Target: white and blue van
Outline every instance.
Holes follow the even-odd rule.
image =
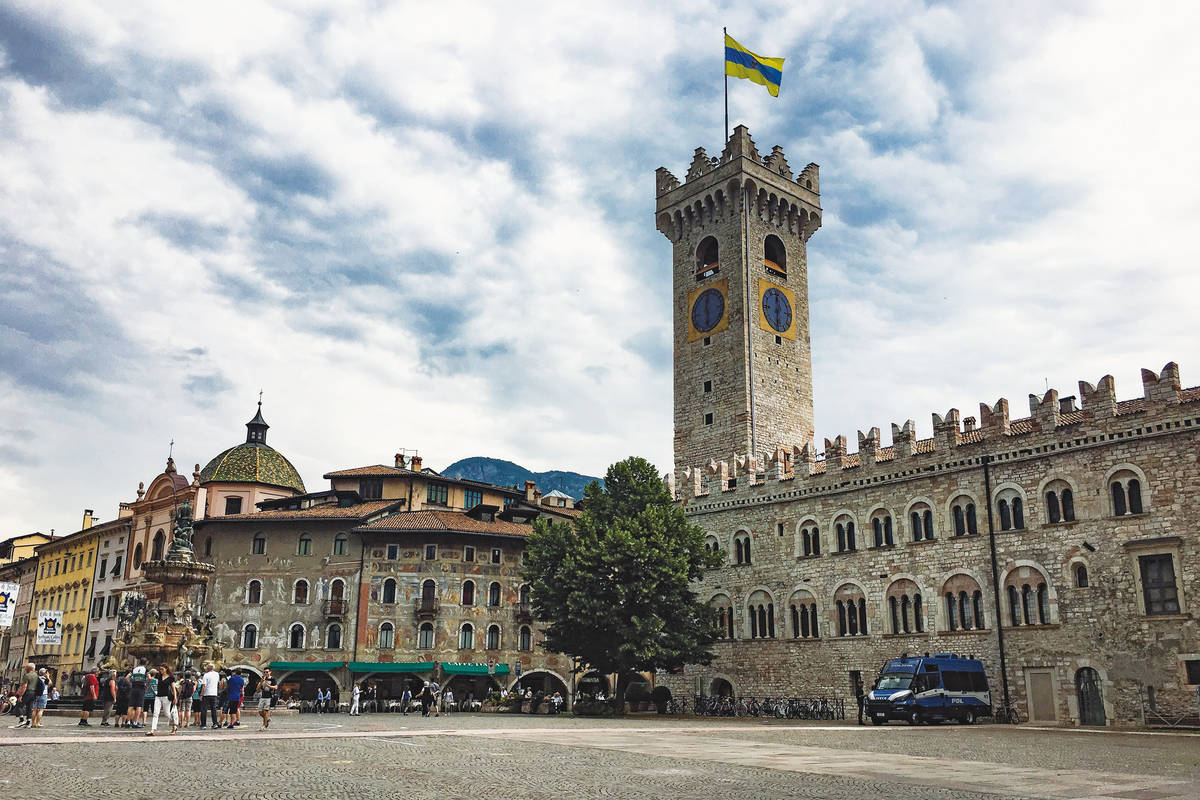
[[[884,666],[874,687],[864,698],[866,714],[876,726],[891,720],[904,720],[914,725],[924,722],[936,722],[950,720],[971,724],[979,717],[991,714],[991,700],[987,677],[981,662],[977,659],[950,654],[912,656],[906,655],[892,660]]]

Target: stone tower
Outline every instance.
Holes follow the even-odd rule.
[[[812,441],[814,431],[806,256],[806,243],[820,225],[818,166],[810,163],[794,178],[780,146],[761,158],[745,126],[737,126],[719,158],[711,158],[699,147],[682,183],[663,167],[656,173],[657,227],[673,244],[674,383],[674,455],[676,471],[737,455],[753,454],[757,460],[780,444],[787,449]]]

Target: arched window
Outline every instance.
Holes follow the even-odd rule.
[[[947,579],[942,588],[946,617],[945,624],[947,631],[985,629],[983,605],[983,596],[977,581],[966,573],[957,573]]]
[[[749,533],[741,532],[735,536],[735,555],[737,564],[751,564],[751,545]]]
[[[786,278],[787,270],[787,256],[785,247],[779,237],[772,234],[766,237],[764,244],[765,265],[767,269],[780,277]]]
[[[855,525],[852,519],[846,515],[841,515],[835,522],[835,528],[837,536],[838,552],[853,551],[857,549],[856,544]]]
[[[1089,585],[1089,578],[1086,565],[1080,563],[1075,565],[1074,570],[1075,585],[1079,588],[1087,588]]]
[[[156,533],[153,539],[151,560],[161,560],[163,557],[165,542],[165,536],[164,531],[160,528]]]
[[[246,604],[262,604],[262,583],[258,580],[251,580],[247,586],[246,599]]]
[[[720,545],[715,536],[710,535],[706,538],[705,545],[705,549],[711,553],[716,553],[720,552]]]
[[[297,555],[304,556],[311,555],[312,547],[312,540],[310,534],[304,533],[299,538],[298,542]]]
[[[955,536],[973,535],[978,533],[977,521],[975,505],[968,496],[961,496],[952,501],[952,513]]]
[[[255,649],[257,645],[257,627],[253,624],[247,624],[243,631],[241,645],[242,649]]]
[[[998,502],[998,513],[1000,524],[1001,531],[1006,531],[1012,529],[1012,524],[1011,513],[1008,500],[1002,498]]]
[[[462,604],[466,606],[473,606],[475,603],[475,583],[471,580],[467,580],[463,582],[462,591]]]
[[[874,547],[879,547],[890,546],[894,545],[893,529],[891,516],[884,513],[876,513],[871,520],[874,537]]]
[[[1024,566],[1012,571],[1005,579],[1005,590],[1009,605],[1009,617],[1013,626],[1024,625],[1041,625],[1053,623],[1048,584],[1044,574],[1038,569],[1030,566]]]
[[[395,644],[394,635],[394,625],[390,622],[383,622],[380,627],[379,632],[379,649],[383,650],[394,649]],[[430,632],[432,635],[432,626],[430,625]]]
[[[1144,510],[1141,485],[1141,481],[1133,471],[1128,469],[1122,469],[1113,475],[1110,481],[1110,489],[1112,500],[1112,512],[1114,516],[1122,516],[1128,514],[1141,514]]]
[[[303,624],[296,623],[291,626],[289,634],[289,647],[292,649],[303,649],[304,645],[306,632]]]
[[[720,594],[713,597],[709,602],[711,607],[717,610],[717,614],[718,638],[725,638],[732,639],[734,634],[733,617],[733,610],[729,596]]]
[[[803,556],[807,556],[820,555],[821,551],[820,546],[820,537],[818,527],[815,525],[804,527],[801,532],[801,552]]]
[[[766,593],[760,590],[750,594],[748,611],[751,618],[751,638],[775,638],[774,608],[772,598]]]
[[[343,533],[339,533],[334,537],[333,544],[333,555],[341,555],[343,556],[348,554],[348,536]]]
[[[1010,615],[1010,625],[1014,627],[1022,625],[1022,617],[1020,605],[1020,599],[1017,588],[1013,585],[1009,585],[1006,590],[1009,605]]]
[[[302,579],[297,581],[294,585],[293,603],[298,604],[306,604],[310,601],[308,600],[309,592],[309,585],[307,581]]]
[[[838,621],[838,636],[844,636],[867,635],[866,616],[866,605],[862,590],[852,584],[844,584],[835,593]]]
[[[265,547],[266,539],[264,533],[259,532],[254,535],[252,542],[251,554],[265,554]]]
[[[911,508],[909,516],[910,534],[913,541],[916,542],[934,539],[933,520],[933,513],[931,507],[923,502],[914,504]]]
[[[789,600],[789,607],[793,638],[813,638],[818,636],[816,603],[812,595],[805,591],[796,591]]]
[[[924,611],[922,598],[920,594],[916,594],[913,599],[913,609],[915,628],[917,632],[923,632],[924,628]]]
[[[499,606],[501,603],[501,587],[499,582],[493,582],[489,585],[488,596],[488,606],[495,607]]]
[[[434,627],[429,621],[421,624],[418,637],[418,649],[431,649],[434,647],[435,637]]]
[[[422,582],[421,591],[421,607],[427,609],[433,608],[436,604],[436,583],[432,579],[428,579]]]
[[[1007,488],[997,492],[996,506],[999,525],[1002,531],[1025,529],[1023,501],[1021,494],[1015,488]]]
[[[977,589],[973,593],[972,598],[974,617],[974,625],[975,629],[980,630],[986,628],[983,606],[983,596],[982,591]]]
[[[867,636],[868,635],[866,602],[864,598],[860,598],[858,602],[859,635]]]
[[[1048,586],[1044,583],[1039,583],[1036,589],[1036,599],[1038,619],[1038,624],[1044,625],[1049,623]]]
[[[141,543],[139,543],[135,546],[133,564],[135,569],[140,569],[143,562],[143,547]]]
[[[696,253],[696,279],[702,279],[716,273],[719,269],[719,250],[718,243],[715,237],[707,236],[699,244]]]
[[[893,582],[887,589],[889,612],[892,624],[891,633],[897,634],[923,631],[924,623],[921,617],[923,609],[921,595],[918,587],[914,582],[908,579],[900,579]]]
[[[459,649],[469,650],[474,648],[474,631],[473,626],[469,623],[465,623],[460,630],[459,641],[458,645]]]
[[[387,578],[383,583],[381,598],[382,604],[395,604],[397,595],[397,581],[392,578]]]
[[[493,624],[488,627],[487,632],[486,646],[488,650],[496,650],[500,649],[501,643],[501,628],[497,625]]]
[[[891,624],[891,633],[895,635],[901,632],[899,613],[899,604],[894,596],[889,596],[888,602]]]
[[[343,580],[339,579],[335,579],[330,586],[330,597],[332,600],[339,601],[343,600],[345,595],[345,584]]]
[[[525,607],[529,606],[531,602],[531,589],[528,584],[524,584],[519,587],[518,596],[519,604]]]
[[[326,635],[326,649],[335,650],[341,649],[341,626],[335,623],[329,625]]]
[[[1060,478],[1047,484],[1045,490],[1045,498],[1048,523],[1055,524],[1061,522],[1070,522],[1076,519],[1073,501],[1073,492],[1068,483]]]
[[[519,644],[518,649],[522,651],[528,651],[532,650],[532,632],[530,626],[521,626],[519,634]]]

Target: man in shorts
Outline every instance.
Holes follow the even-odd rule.
[[[34,664],[28,663],[17,687],[20,691],[20,699],[18,709],[18,721],[17,728],[30,728],[32,723],[32,712],[34,704],[41,691],[41,682]]]
[[[83,699],[79,726],[90,726],[88,719],[99,697],[100,688],[97,668],[93,667],[84,677],[82,688]]]
[[[184,673],[183,678],[180,682],[178,692],[178,703],[179,727],[188,728],[192,713],[192,701],[196,686],[195,674],[190,669]]]
[[[245,684],[245,679],[240,668],[235,668],[232,675],[227,679],[227,700],[226,705],[227,727],[231,728],[240,727],[240,710]]]
[[[259,685],[259,697],[257,707],[258,712],[262,720],[262,730],[269,729],[271,708],[277,687],[273,680],[270,669],[266,667]]]

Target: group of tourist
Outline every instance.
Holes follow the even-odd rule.
[[[148,716],[151,727],[146,736],[157,735],[160,717],[165,717],[170,725],[170,734],[194,725],[202,729],[238,728],[241,724],[241,714],[247,682],[240,668],[218,672],[212,662],[205,662],[200,673],[190,670],[175,674],[168,666],[151,667],[141,664],[128,671],[104,671],[93,667],[83,678],[79,726],[91,727],[90,715],[100,707],[101,727],[144,728]],[[47,704],[52,687],[45,669],[38,670],[34,664],[27,664],[22,676],[6,699],[6,705],[15,705],[18,718],[17,728],[41,727],[41,715]],[[256,689],[257,709],[262,721],[262,730],[268,729],[278,687],[267,668]]]

